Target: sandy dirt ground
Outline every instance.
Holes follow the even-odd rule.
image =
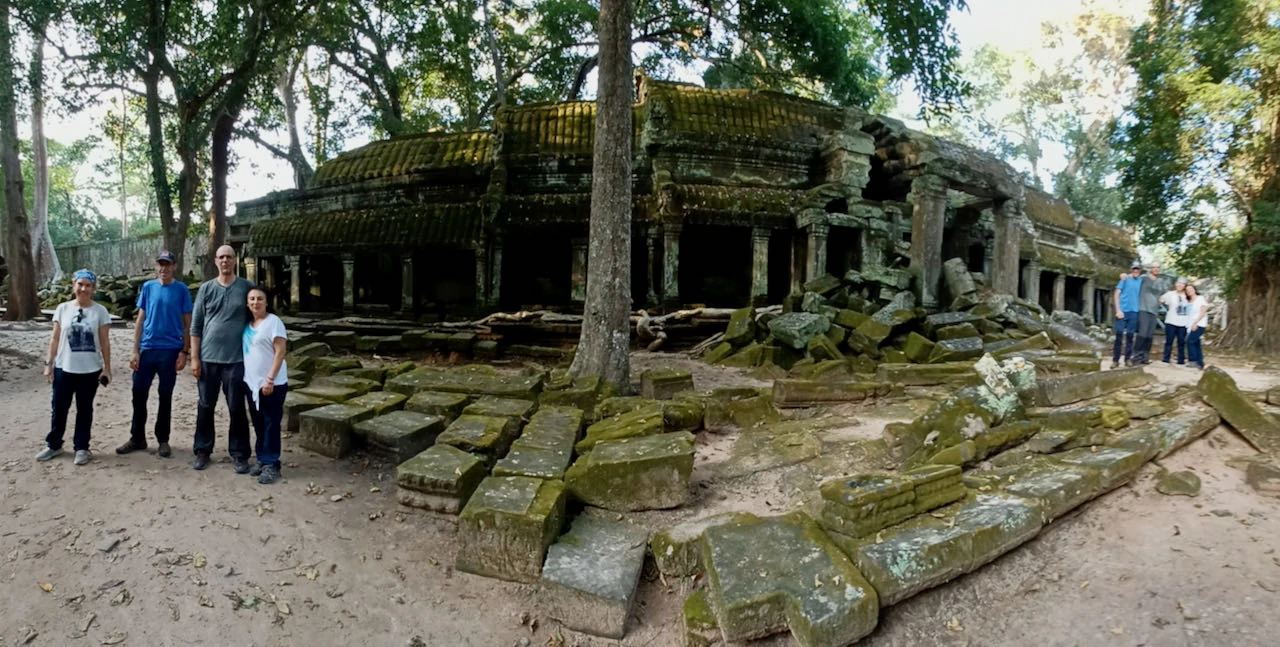
[[[394,499],[394,466],[362,455],[336,462],[303,451],[286,438],[283,481],[268,487],[232,472],[225,454],[225,414],[219,416],[218,462],[202,473],[188,467],[196,402],[194,379],[181,376],[174,405],[173,459],[160,459],[152,452],[117,457],[111,449],[126,439],[130,414],[125,327],[114,330],[117,381],[98,394],[90,464],[74,467],[69,452],[47,464],[34,461],[49,423],[49,388],[39,370],[48,325],[10,322],[0,327],[0,645],[17,645],[680,645],[679,607],[692,582],[669,582],[648,574],[641,584],[627,637],[619,642],[577,634],[540,615],[535,588],[454,572],[455,527],[450,519],[399,506]],[[1055,523],[1030,543],[979,571],[887,610],[867,645],[1275,645],[1280,634],[1280,500],[1258,496],[1226,460],[1253,453],[1239,437],[1225,427],[1161,462],[1170,469],[1193,469],[1205,482],[1197,498],[1163,496],[1153,489],[1154,465],[1146,466],[1137,479]],[[698,496],[731,509],[772,510],[761,500],[775,484],[763,478],[751,486]],[[694,370],[699,388],[742,382],[740,375],[670,356],[642,355],[636,367],[674,363]],[[1245,389],[1260,390],[1280,382],[1280,373],[1253,372],[1246,363],[1224,363]],[[1164,381],[1193,383],[1198,375],[1188,369],[1151,368]],[[876,433],[870,413],[856,433]],[[785,634],[757,644],[791,645]]]

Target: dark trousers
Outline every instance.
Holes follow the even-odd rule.
[[[93,416],[93,403],[98,386],[98,378],[101,371],[89,373],[70,373],[55,368],[53,372],[51,429],[46,438],[46,445],[52,449],[61,449],[71,404],[74,397],[76,408],[76,417],[73,440],[74,451],[88,450],[89,446]]]
[[[258,462],[263,465],[274,464],[279,466],[281,449],[281,435],[285,399],[288,389],[287,384],[276,385],[270,395],[258,392],[259,404],[255,406],[251,397],[248,401],[250,418],[255,432],[255,452]]]
[[[1202,327],[1198,327],[1193,331],[1188,333],[1186,339],[1188,361],[1191,365],[1203,368],[1204,364],[1204,359],[1201,341],[1205,329]]]
[[[1185,346],[1187,333],[1185,327],[1181,326],[1171,325],[1166,323],[1165,330],[1165,341],[1163,353],[1163,363],[1170,363],[1172,349],[1176,340],[1177,352],[1177,364],[1181,365],[1185,363]]]
[[[246,407],[247,388],[243,381],[244,362],[230,363],[202,362],[200,376],[198,380],[198,408],[193,449],[195,454],[211,454],[215,444],[214,413],[219,391],[225,396],[230,420],[228,439],[228,453],[234,458],[249,459],[251,450]]]
[[[1138,328],[1135,338],[1133,357],[1135,361],[1150,362],[1150,351],[1152,347],[1154,334],[1157,322],[1157,314],[1148,312],[1138,312]]]
[[[155,377],[159,378],[158,397],[158,408],[154,431],[157,442],[168,443],[170,436],[172,397],[177,375],[176,364],[180,349],[149,349],[141,351],[138,368],[133,375],[133,414],[130,435],[134,444],[139,447],[146,447],[146,436],[147,402],[151,385]]]
[[[1134,340],[1134,336],[1138,327],[1138,312],[1123,312],[1124,318],[1116,318],[1115,323],[1115,338],[1113,352],[1113,364],[1120,360],[1123,347],[1123,357],[1127,360],[1132,356]]]

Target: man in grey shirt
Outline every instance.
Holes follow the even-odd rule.
[[[247,391],[243,382],[244,371],[242,337],[248,318],[247,297],[251,284],[244,279],[236,276],[236,253],[232,247],[224,245],[216,251],[217,278],[202,283],[194,303],[191,325],[191,372],[197,378],[199,399],[194,444],[194,468],[200,471],[208,467],[215,442],[214,413],[219,391],[225,395],[230,421],[228,449],[236,473],[248,473],[250,469],[248,460],[252,449],[249,436],[246,406]]]
[[[1133,356],[1133,365],[1147,365],[1151,363],[1149,356],[1158,319],[1159,300],[1165,291],[1164,283],[1160,277],[1160,265],[1154,264],[1150,266],[1148,275],[1141,277],[1141,288],[1139,298],[1139,317]]]

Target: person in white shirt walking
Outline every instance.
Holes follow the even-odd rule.
[[[1201,339],[1208,326],[1207,307],[1207,302],[1205,298],[1199,295],[1198,290],[1194,285],[1188,284],[1185,291],[1189,302],[1189,322],[1187,326],[1187,349],[1189,365],[1196,367],[1202,370],[1205,368]]]
[[[244,359],[243,379],[249,398],[249,416],[256,435],[255,452],[258,462],[248,471],[252,475],[257,475],[259,484],[273,484],[280,476],[281,432],[284,402],[288,391],[287,367],[285,361],[287,334],[284,324],[277,316],[267,311],[268,297],[264,288],[254,285],[248,290],[247,301],[250,319],[243,329],[242,348]]]
[[[1185,365],[1185,346],[1190,306],[1185,293],[1187,282],[1185,278],[1179,277],[1175,284],[1175,289],[1167,292],[1161,296],[1161,303],[1166,307],[1165,326],[1164,332],[1165,340],[1162,360],[1165,365],[1170,363],[1172,350],[1176,341],[1177,351],[1177,365]]]
[[[111,378],[109,331],[111,321],[109,311],[91,299],[96,290],[96,276],[86,268],[75,272],[73,276],[74,299],[57,306],[53,318],[53,328],[43,373],[52,386],[52,408],[51,429],[46,438],[46,447],[36,455],[38,461],[47,461],[61,454],[67,421],[73,398],[76,405],[76,418],[73,438],[74,464],[83,465],[89,462],[94,400],[99,385],[106,386]]]

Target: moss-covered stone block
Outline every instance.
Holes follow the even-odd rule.
[[[780,408],[808,407],[839,403],[861,402],[880,396],[888,396],[892,385],[877,382],[831,381],[783,379],[775,381],[772,393],[773,404]]]
[[[458,547],[455,567],[460,571],[512,581],[532,582],[537,580],[541,572],[547,549],[559,534],[565,522],[565,491],[563,482],[525,477],[498,477],[490,476],[481,482],[459,515],[458,532]]]
[[[688,390],[693,390],[694,384],[691,374],[686,371],[674,369],[650,369],[641,373],[641,397],[657,400],[669,400],[677,393]]]
[[[370,450],[387,455],[397,462],[407,461],[433,445],[437,437],[445,428],[445,423],[441,417],[433,415],[407,411],[393,411],[358,423],[353,426],[353,433],[361,437]]]
[[[873,631],[877,623],[879,604],[875,591],[845,555],[810,518],[799,512],[779,517],[746,520],[712,527],[705,531],[704,556],[708,574],[708,598],[725,642],[752,640],[789,629],[798,643],[806,647],[834,647],[852,644]]]
[[[1151,382],[1154,378],[1143,371],[1142,367],[1135,367],[1104,372],[1091,373],[1038,381],[1036,402],[1041,406],[1060,406],[1098,397],[1120,390],[1142,386]]]
[[[780,416],[772,401],[771,391],[763,391],[748,387],[743,388],[732,387],[713,390],[704,401],[704,418],[703,425],[706,429],[715,431],[729,429],[734,427],[749,428],[779,420]]]
[[[765,347],[757,342],[751,342],[736,352],[718,361],[719,365],[732,368],[751,368],[760,365],[764,358]]]
[[[816,337],[825,334],[831,323],[827,318],[821,315],[805,312],[794,312],[781,315],[771,320],[768,325],[772,336],[779,343],[795,350],[803,351],[811,340]]]
[[[627,620],[644,562],[647,533],[643,529],[625,522],[605,518],[599,514],[585,513],[574,519],[570,530],[548,548],[541,575],[539,603],[546,614],[571,629],[598,636],[620,639],[625,635]]]
[[[1101,479],[1100,483],[1103,491],[1108,491],[1129,481],[1148,460],[1141,451],[1135,449],[1114,447],[1103,448],[1079,448],[1053,455],[1055,459],[1069,465],[1078,465],[1097,470]]]
[[[757,333],[754,308],[749,307],[736,310],[731,314],[729,322],[723,337],[723,341],[736,348],[744,346],[754,341]]]
[[[290,360],[297,358],[316,358],[328,356],[332,354],[331,348],[325,343],[318,341],[310,342],[290,347],[289,356]],[[290,366],[294,363],[291,361]]]
[[[328,399],[309,395],[292,390],[286,394],[284,406],[285,431],[292,434],[298,433],[300,429],[300,415],[304,412],[334,403]]]
[[[973,377],[976,381],[977,377],[971,362],[956,362],[937,364],[880,364],[876,370],[876,381],[894,384],[902,384],[908,386],[928,386],[946,384],[958,377]]]
[[[981,318],[968,312],[943,312],[929,315],[924,318],[923,327],[925,334],[935,339],[939,339],[938,334],[940,330],[959,325],[967,325],[974,327]],[[977,335],[964,335],[968,337]]]
[[[703,359],[707,364],[718,364],[733,354],[736,350],[734,346],[726,342],[723,342],[714,346],[704,354]]]
[[[353,390],[357,396],[374,391],[382,390],[382,384],[376,381],[342,374],[336,374],[327,376],[314,378],[309,388],[313,388],[322,385],[338,387]]]
[[[694,437],[686,431],[628,438],[600,442],[588,453],[580,457],[569,469],[565,476],[566,487],[574,497],[590,505],[621,511],[663,509],[679,506],[689,499],[689,481],[692,470]]]
[[[358,337],[354,331],[331,331],[324,334],[323,339],[326,344],[335,349],[355,349]]]
[[[1243,394],[1229,374],[1217,367],[1209,367],[1203,371],[1197,384],[1197,388],[1204,400],[1217,411],[1223,420],[1243,436],[1252,445],[1263,453],[1280,453],[1280,420],[1261,410],[1252,398]]]
[[[740,513],[722,513],[714,515],[686,521],[654,533],[650,540],[650,549],[659,572],[670,577],[686,577],[694,575],[702,570],[702,541],[705,530],[710,527],[749,518]]]
[[[402,394],[382,391],[373,391],[346,401],[346,404],[371,408],[375,411],[375,415],[382,415],[389,412],[402,409],[407,398]]]
[[[379,383],[385,382],[386,373],[386,369],[381,367],[362,367],[360,368],[346,369],[338,372],[336,375],[347,376],[369,380]]]
[[[844,329],[849,330],[857,329],[860,325],[871,317],[859,311],[848,309],[840,309],[836,315],[834,323]]]
[[[571,455],[582,428],[584,417],[584,411],[572,407],[542,406],[531,418],[520,437],[516,441],[516,445],[558,450]]]
[[[1043,522],[1048,523],[1106,491],[1101,474],[1097,469],[1079,464],[1069,464],[1044,456],[1036,456],[1017,466],[987,472],[982,475],[995,480],[991,483],[1008,493],[1029,500],[1041,509]]]
[[[1132,426],[1128,430],[1106,441],[1108,446],[1127,448],[1139,451],[1149,460],[1155,458],[1163,458],[1196,439],[1200,438],[1219,425],[1221,421],[1215,410],[1192,410],[1177,413],[1167,417],[1154,418]]]
[[[825,334],[814,337],[807,343],[807,352],[814,360],[819,361],[836,360],[843,359],[843,355],[836,345]]]
[[[902,351],[910,361],[919,364],[927,362],[935,347],[935,343],[917,332],[910,332],[907,338]]]
[[[995,359],[1002,359],[1029,351],[1053,348],[1053,344],[1047,333],[1041,331],[1014,343],[992,351],[986,351],[991,353]]]
[[[350,453],[353,447],[352,429],[355,424],[373,417],[375,413],[373,409],[343,404],[332,404],[303,412],[300,417],[299,445],[303,448],[330,458],[342,458]]]
[[[425,391],[414,394],[404,402],[404,410],[441,416],[445,421],[447,425],[457,418],[471,401],[471,396],[459,393],[444,393]]]
[[[484,396],[477,399],[463,409],[462,415],[486,416],[507,418],[513,428],[509,430],[513,436],[519,433],[528,419],[537,410],[538,402],[515,398],[507,398],[491,396]]]
[[[477,397],[485,395],[535,400],[542,388],[542,377],[525,375],[499,375],[494,372],[468,367],[464,369],[452,369],[432,367],[425,367],[387,380],[386,389],[411,396],[422,391],[461,393]]]
[[[461,450],[482,455],[488,458],[491,462],[505,455],[518,432],[511,427],[509,419],[500,417],[471,415],[463,414],[447,426],[436,439],[438,443],[454,446]]]
[[[967,338],[948,339],[937,342],[927,361],[932,364],[958,362],[969,360],[976,360],[984,355],[984,346],[982,340],[978,337],[965,337]]]
[[[315,377],[326,376],[345,370],[357,368],[361,368],[362,365],[358,359],[350,357],[315,357],[312,363],[311,372]]]
[[[600,442],[660,434],[664,432],[664,417],[661,405],[649,405],[631,411],[598,421],[587,428],[585,436],[575,447],[580,454],[592,451],[595,445]]]
[[[721,640],[721,634],[708,600],[705,589],[697,589],[690,593],[682,606],[682,617],[684,633],[683,640],[684,647],[715,647],[723,644]]]
[[[447,445],[434,445],[396,467],[396,480],[398,487],[398,499],[401,504],[448,514],[458,514],[487,473],[485,463],[479,457]]]

